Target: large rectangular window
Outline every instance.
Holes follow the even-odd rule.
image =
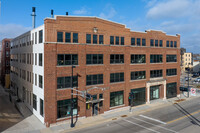
[[[39,87],[42,88],[43,88],[43,76],[39,75]]]
[[[41,98],[40,100],[40,115],[43,116],[44,112],[43,100]]]
[[[136,72],[131,72],[131,80],[136,80],[145,79],[146,77],[146,71],[134,71]]]
[[[97,35],[93,35],[93,44],[97,44]]]
[[[161,55],[150,55],[150,63],[162,63],[163,61],[163,56]]]
[[[177,41],[174,41],[174,47],[177,47]]]
[[[166,47],[169,47],[169,41],[166,41]]]
[[[173,47],[173,41],[170,42],[170,47]]]
[[[124,80],[124,73],[123,72],[121,73],[111,73],[110,76],[110,83],[119,82],[125,81]]]
[[[152,38],[150,41],[150,46],[154,46],[154,40]]]
[[[146,55],[134,54],[132,54],[131,57],[131,63],[134,64],[146,63]]]
[[[63,42],[63,32],[57,32],[57,42]]]
[[[117,35],[115,38],[115,44],[118,45],[119,45],[119,37]]]
[[[146,88],[144,87],[145,88],[141,88],[131,89],[131,91],[133,94],[133,105],[135,106],[143,104],[147,103],[146,102],[146,93],[145,92]]]
[[[73,43],[78,43],[78,33],[73,33]]]
[[[65,33],[65,42],[71,43],[71,33]]]
[[[86,64],[103,64],[103,54],[87,54],[86,57]]]
[[[35,44],[37,44],[37,32],[35,32]]]
[[[90,45],[91,41],[91,34],[86,34],[86,43],[89,43]]]
[[[57,88],[60,89],[64,88],[68,88],[72,87],[72,77],[70,76],[68,77],[57,77]],[[78,87],[78,76],[73,76],[73,87]]]
[[[114,45],[114,36],[110,36],[110,44],[113,45]]]
[[[36,111],[37,109],[37,97],[34,93],[33,95],[33,107]]]
[[[97,74],[95,75],[87,75],[86,78],[86,85],[90,85],[103,84],[103,74]]]
[[[110,57],[110,64],[123,63],[124,63],[124,55],[122,54],[111,54]]]
[[[163,70],[151,70],[150,73],[150,78],[154,78],[161,77],[163,76],[162,71]]]
[[[99,44],[104,44],[104,42],[103,35],[99,35]]]
[[[155,40],[155,47],[158,47],[158,40]]]
[[[131,45],[135,45],[135,38],[131,38]]]
[[[142,41],[142,46],[146,46],[146,39],[143,38]]]
[[[162,47],[163,47],[163,41],[161,40],[159,40],[159,46]]]
[[[116,92],[111,92],[110,95],[110,107],[112,107],[122,105],[124,104],[124,92],[122,91],[118,91]]]
[[[57,65],[78,65],[78,55],[76,54],[58,54],[57,57]]]
[[[167,77],[168,76],[172,76],[177,75],[177,69],[167,69],[166,72]]]
[[[43,30],[40,30],[39,33],[39,43],[42,43],[43,41]]]
[[[141,44],[141,39],[139,38],[137,38],[137,46],[140,46]]]
[[[166,55],[166,62],[177,62],[177,59],[176,55]]]
[[[121,37],[121,45],[124,45],[124,37]]]
[[[166,94],[167,92],[166,97],[169,98],[176,97],[177,95],[177,83],[175,82],[173,83],[168,83],[166,87]]]
[[[42,66],[43,64],[43,60],[42,53],[39,53],[39,66]]]
[[[71,99],[65,99],[67,100],[63,100],[57,101],[57,118],[61,118],[71,116]],[[73,107],[74,105],[73,110],[72,113],[73,111],[73,115],[77,115],[78,111],[77,112],[77,107],[78,103],[77,98],[74,98],[73,101],[74,104]]]

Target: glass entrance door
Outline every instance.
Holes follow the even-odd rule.
[[[151,86],[150,89],[150,100],[160,99],[158,98],[160,98],[159,93],[159,85],[157,86]]]

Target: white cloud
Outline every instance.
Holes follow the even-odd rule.
[[[0,24],[0,40],[4,39],[5,38],[13,38],[30,30],[31,30],[31,27],[25,27],[21,25],[13,24],[4,24],[6,25]]]
[[[78,15],[83,15],[88,14],[88,12],[86,8],[84,7],[83,6],[80,10],[76,10],[72,13]]]
[[[116,14],[117,13],[115,9],[113,8],[111,4],[107,4],[103,10],[103,12],[101,12],[99,16],[100,18],[109,19],[113,18]]]

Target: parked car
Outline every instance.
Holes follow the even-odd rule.
[[[198,73],[194,73],[192,77],[193,78],[199,77],[199,74]]]
[[[180,91],[186,91],[190,90],[186,87],[180,87],[180,89],[179,87]]]
[[[200,82],[200,78],[196,78],[194,81],[196,82]]]

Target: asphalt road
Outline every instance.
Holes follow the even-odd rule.
[[[200,98],[196,98],[191,100],[181,102],[176,104],[170,105],[147,112],[135,116],[129,117],[124,117],[117,120],[99,125],[78,130],[73,131],[70,133],[124,133],[131,133],[135,132],[146,133],[174,133],[178,132],[183,133],[199,133],[200,131]]]
[[[9,97],[7,93],[5,93],[1,85],[0,88],[0,132],[1,132],[11,127],[16,124],[23,119],[22,118],[22,117],[11,102],[9,101]]]

